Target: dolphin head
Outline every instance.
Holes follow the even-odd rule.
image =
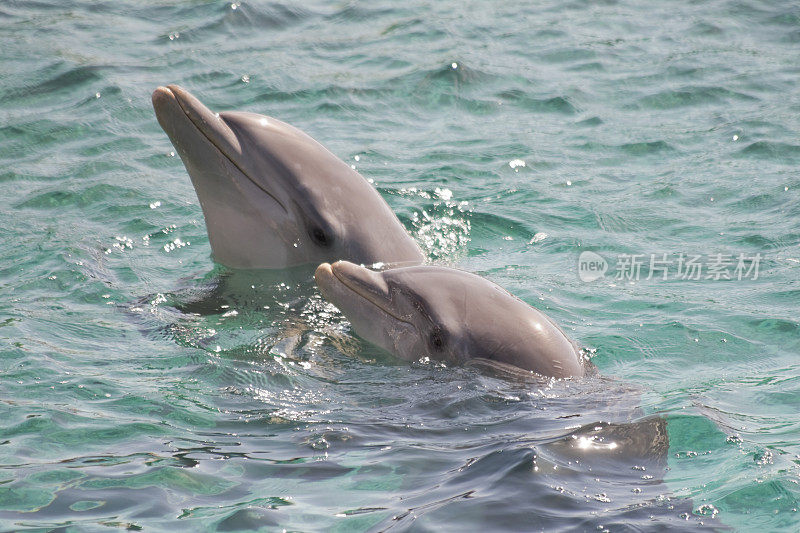
[[[433,266],[417,266],[398,268],[377,272],[343,260],[332,264],[322,264],[316,269],[315,278],[322,295],[340,309],[360,336],[406,360],[414,360],[423,357],[455,363],[476,359],[511,365],[543,375],[559,378],[584,375],[585,369],[575,344],[546,316],[491,282],[473,274],[449,268]]]
[[[317,264],[342,258],[361,263],[418,263],[423,261],[422,252],[378,193],[363,177],[305,133],[272,117],[246,112],[213,112],[187,91],[175,85],[155,89],[152,98],[157,118],[178,152],[190,176],[202,208],[213,253],[217,261],[233,268],[279,268],[310,263]]]

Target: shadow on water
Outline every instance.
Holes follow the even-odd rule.
[[[230,398],[221,402],[227,413],[196,444],[177,448],[169,462],[174,467],[198,467],[201,458],[220,458],[241,462],[248,478],[319,485],[322,491],[331,482],[346,494],[355,491],[363,505],[338,510],[337,516],[346,517],[356,530],[425,530],[489,528],[494,531],[541,530],[640,530],[724,527],[711,518],[694,514],[692,500],[671,495],[664,481],[668,470],[670,417],[648,416],[640,408],[642,389],[591,372],[584,380],[547,380],[516,369],[478,361],[455,369],[433,362],[401,363],[354,338],[344,318],[318,295],[307,268],[265,272],[215,271],[167,295],[147,296],[125,308],[148,338],[168,339],[214,356],[213,364],[198,357],[195,375],[225,390]],[[235,507],[217,525],[221,531],[296,525],[290,502],[277,506]],[[305,434],[276,455],[249,452],[261,448],[263,439],[285,438],[286,430]],[[237,435],[235,451],[225,444],[229,435]],[[259,422],[242,427],[241,418]],[[335,409],[336,404],[349,404],[348,410]],[[233,496],[220,487],[226,502]]]

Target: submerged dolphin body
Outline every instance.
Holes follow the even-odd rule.
[[[583,376],[587,368],[575,344],[546,316],[488,280],[463,271],[437,266],[412,266],[376,272],[345,261],[321,264],[316,270],[315,278],[322,295],[342,311],[358,334],[367,340],[406,360],[415,360],[423,357],[455,363],[462,363],[472,359],[479,359],[532,371],[544,376],[561,378]]]
[[[358,173],[301,130],[273,118],[253,113],[239,112],[214,113],[187,91],[176,85],[156,88],[152,96],[153,105],[159,122],[177,150],[191,178],[204,214],[209,239],[215,260],[232,268],[279,268],[344,259],[364,264],[378,263],[417,264],[424,260],[422,252],[378,192]]]

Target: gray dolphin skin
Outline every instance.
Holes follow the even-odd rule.
[[[435,266],[410,266],[377,272],[346,261],[339,261],[332,264],[322,263],[315,272],[315,280],[324,298],[338,307],[361,337],[405,360],[416,360],[422,357],[459,364],[475,358],[509,365],[550,377],[562,378],[583,376],[587,370],[577,346],[545,315],[486,279],[460,270]]]
[[[157,119],[175,147],[189,174],[203,211],[214,260],[233,268],[279,268],[344,259],[359,263],[419,264],[424,260],[423,253],[377,191],[357,172],[301,130],[271,117],[247,112],[213,112],[182,87],[170,85],[155,89],[152,99]]]

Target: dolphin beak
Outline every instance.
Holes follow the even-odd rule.
[[[337,261],[331,265],[331,271],[335,277],[352,291],[369,300],[380,307],[384,308],[390,301],[390,295],[388,286],[380,273],[372,271],[366,268],[347,261]]]
[[[242,157],[242,149],[235,134],[218,113],[213,112],[189,92],[177,85],[170,85],[157,87],[152,95],[153,106],[159,123],[168,135],[174,144],[181,139],[175,129],[181,125],[189,123],[224,155],[235,164]]]
[[[366,300],[385,313],[402,322],[407,322],[407,319],[402,318],[393,310],[394,304],[390,290],[381,274],[346,261],[338,261],[332,264],[323,263],[315,270],[315,280],[324,297],[339,307],[346,313],[356,300]]]

